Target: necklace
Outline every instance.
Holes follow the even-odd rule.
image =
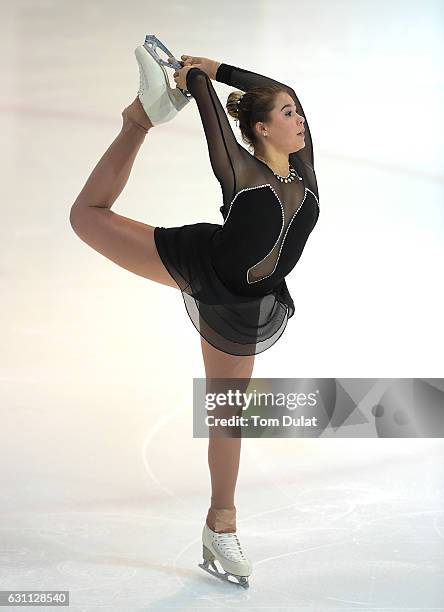
[[[280,175],[270,168],[266,162],[260,158],[256,158],[266,164],[280,182],[285,183],[289,183],[297,179],[302,180],[302,178],[298,176],[297,172],[296,171],[290,163],[289,166],[289,172],[287,176],[285,177]]]

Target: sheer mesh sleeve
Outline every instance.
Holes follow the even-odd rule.
[[[238,172],[242,161],[241,157],[240,146],[236,139],[225,112],[207,74],[199,68],[192,68],[187,72],[186,79],[187,89],[192,95],[196,101],[201,118],[207,142],[211,166],[215,175],[222,187],[223,192],[227,194],[233,194],[236,187],[236,168]]]
[[[314,166],[312,141],[310,132],[306,117],[301,104],[295,92],[291,87],[265,76],[240,68],[227,64],[221,63],[216,74],[216,80],[224,83],[245,92],[254,87],[260,86],[279,85],[288,92],[295,102],[298,114],[304,117],[305,139],[305,147],[297,152],[298,157],[305,163],[313,167]]]

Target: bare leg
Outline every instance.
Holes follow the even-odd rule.
[[[77,235],[92,248],[118,265],[142,277],[179,289],[175,281],[165,267],[158,253],[154,237],[155,227],[126,217],[111,210],[113,204],[127,183],[135,159],[149,129],[153,127],[137,97],[122,113],[123,124],[120,132],[105,152],[93,170],[86,183],[71,208],[70,217],[71,226]]]
[[[234,501],[235,490],[240,463],[241,437],[212,437],[210,432],[208,451],[208,461],[211,478],[211,502],[206,521],[211,530],[219,532],[236,532],[236,509]],[[201,336],[202,351],[207,378],[236,378],[245,379],[238,384],[246,388],[253,372],[254,360],[255,355],[247,356],[236,356],[227,354],[215,348]]]
[[[241,445],[241,438],[209,437],[208,460],[211,478],[211,502],[206,521],[211,530],[219,532],[236,532],[236,507],[234,501],[235,490],[239,468]]]
[[[123,124],[120,132],[99,161],[81,191],[74,204],[77,208],[82,207],[91,207],[110,208],[122,191],[128,180],[135,159],[149,129],[153,127],[137,96],[134,101],[122,112]]]

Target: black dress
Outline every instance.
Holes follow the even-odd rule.
[[[220,209],[224,221],[222,225],[204,222],[178,227],[156,227],[154,233],[156,246],[163,263],[180,288],[188,314],[199,333],[212,345],[223,352],[235,355],[254,355],[270,348],[283,333],[288,320],[294,313],[294,304],[284,279],[298,262],[307,240],[317,221],[319,214],[317,181],[314,170],[312,142],[308,124],[301,105],[293,89],[264,76],[223,63],[217,69],[216,80],[243,91],[259,86],[280,85],[294,99],[298,114],[304,117],[305,147],[289,155],[289,162],[300,178],[290,183],[281,182],[267,165],[253,156],[237,142],[226,114],[208,76],[197,67],[187,72],[187,88],[196,101],[207,141],[211,165],[222,190],[223,204]]]

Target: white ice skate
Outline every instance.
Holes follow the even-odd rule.
[[[161,42],[153,35],[147,35],[144,44],[134,50],[139,67],[140,79],[138,95],[140,101],[153,126],[172,120],[177,114],[189,101],[192,96],[187,91],[171,87],[167,73],[164,66],[176,69],[183,68],[183,63],[179,62]],[[170,59],[166,61],[159,57],[156,50],[157,46],[161,47]]]
[[[225,581],[240,585],[244,588],[249,588],[248,576],[252,574],[252,564],[246,557],[243,552],[236,533],[218,533],[211,530],[205,522],[202,534],[204,563],[198,565],[199,567],[211,574]],[[216,560],[220,563],[225,573],[220,572],[214,561]],[[235,580],[229,580],[230,576]]]

